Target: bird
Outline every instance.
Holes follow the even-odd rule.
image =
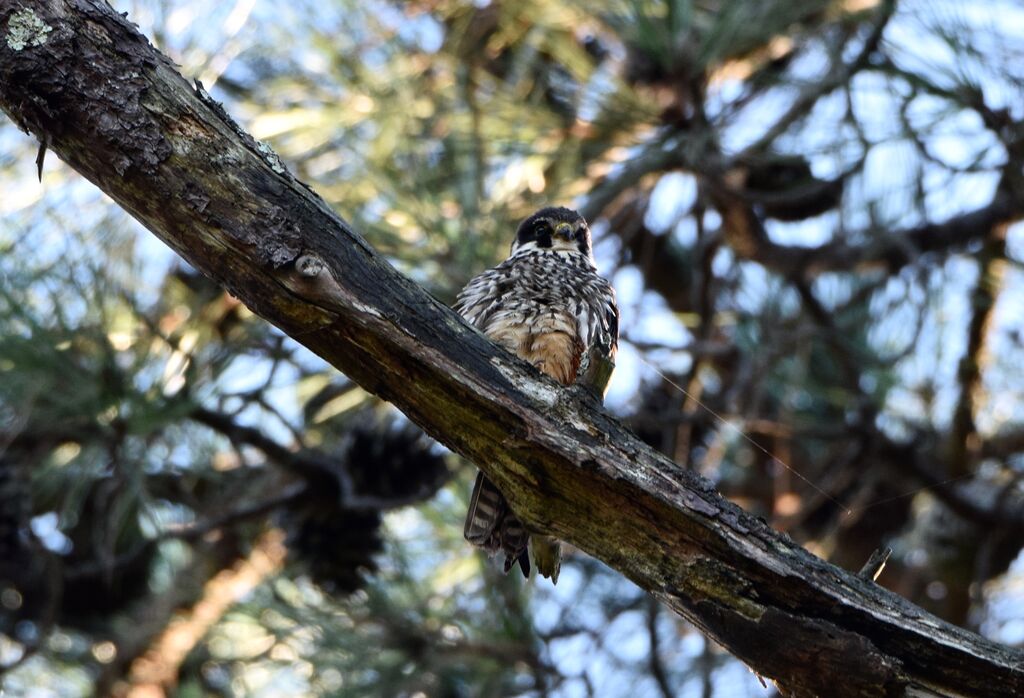
[[[602,400],[614,367],[618,341],[619,315],[613,286],[598,273],[592,249],[591,232],[582,214],[565,207],[544,207],[525,219],[518,227],[507,259],[470,280],[457,296],[454,309],[485,336],[564,385],[584,387]],[[477,473],[464,528],[464,538],[492,555],[504,552],[504,569],[507,574],[517,562],[525,578],[530,576],[531,554],[538,574],[557,583],[561,560],[561,543],[555,538],[528,531],[493,482],[481,472]]]

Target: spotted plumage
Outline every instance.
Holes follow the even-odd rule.
[[[459,295],[454,308],[491,339],[565,385],[580,383],[602,397],[614,364],[618,332],[618,315],[613,287],[598,274],[592,253],[590,232],[583,217],[568,208],[544,208],[526,219],[519,227],[508,259],[471,280]],[[491,553],[504,552],[506,573],[518,561],[525,576],[529,575],[531,550],[539,573],[557,582],[560,563],[560,543],[551,537],[529,534],[493,483],[481,473],[477,475],[464,532],[466,539]]]

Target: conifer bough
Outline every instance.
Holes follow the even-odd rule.
[[[20,126],[102,190],[196,268],[213,278],[261,315],[371,391],[393,403],[438,440],[483,467],[527,524],[567,541],[612,566],[664,602],[789,695],[1024,695],[1024,654],[952,626],[865,579],[824,562],[723,499],[705,481],[646,446],[584,394],[561,387],[487,341],[451,311],[392,268],[315,194],[291,177],[270,149],[247,136],[201,88],[190,83],[126,19],[95,0],[0,1],[0,106]]]

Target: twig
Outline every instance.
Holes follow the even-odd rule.
[[[45,157],[50,141],[49,136],[44,136],[39,143],[39,147],[35,161],[39,181],[41,182]]]
[[[657,630],[657,624],[659,608],[659,602],[653,597],[648,597],[647,604],[646,623],[650,644],[648,663],[650,672],[664,698],[672,698],[675,694],[669,682],[667,673],[661,658],[659,648],[659,638]]]
[[[66,570],[65,577],[69,580],[98,575],[129,564],[155,545],[170,539],[187,540],[195,540],[211,532],[228,526],[275,510],[303,496],[310,486],[305,482],[297,482],[288,486],[281,492],[271,497],[243,506],[207,520],[184,526],[179,526],[166,529],[156,536],[137,545],[128,551],[105,561],[96,561],[77,565]]]
[[[883,570],[892,552],[891,548],[885,547],[875,550],[858,573],[861,578],[876,581]]]

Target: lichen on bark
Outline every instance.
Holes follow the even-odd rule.
[[[905,695],[925,685],[944,695],[1024,695],[1023,654],[937,620],[898,596],[815,557],[715,493],[712,484],[653,451],[599,407],[594,396],[565,390],[492,344],[393,268],[309,189],[273,166],[251,136],[240,130],[218,104],[193,86],[124,19],[101,0],[18,0],[34,7],[38,26],[25,15],[13,22],[22,41],[46,42],[40,51],[0,50],[0,108],[106,192],[192,264],[369,391],[395,403],[431,435],[478,464],[503,491],[525,523],[552,534],[611,564],[763,675],[777,679],[789,695]],[[16,11],[0,2],[0,25],[10,30]]]
[[[13,13],[9,19],[6,36],[6,43],[13,51],[20,51],[30,47],[39,46],[45,43],[49,33],[54,29],[42,20],[30,9],[24,8]]]

